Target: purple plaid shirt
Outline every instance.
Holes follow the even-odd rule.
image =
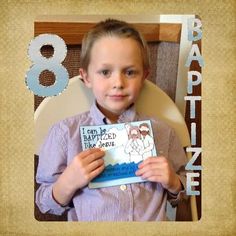
[[[54,125],[51,129],[41,149],[39,157],[39,162],[36,179],[40,186],[36,193],[36,203],[41,212],[61,215],[64,211],[68,211],[68,220],[73,221],[153,221],[168,220],[166,216],[166,204],[168,199],[173,206],[176,206],[179,200],[186,197],[185,190],[181,191],[177,196],[171,194],[158,183],[150,182],[130,184],[96,189],[91,189],[85,187],[77,191],[71,200],[74,206],[61,206],[52,198],[52,187],[54,183],[67,166],[76,155],[82,151],[79,127],[82,125],[100,125],[106,123],[106,119],[94,103],[89,111],[66,119]],[[118,123],[137,121],[151,119],[156,148],[159,153],[169,159],[179,176],[185,189],[185,174],[184,167],[187,161],[183,148],[173,130],[160,120],[147,117],[141,116],[135,112],[134,107],[131,107],[119,117]]]

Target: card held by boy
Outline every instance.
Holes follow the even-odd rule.
[[[114,124],[94,126],[81,126],[80,129],[82,148],[84,150],[95,147],[103,149],[105,152],[104,160],[105,164],[105,168],[103,172],[95,178],[89,183],[89,188],[96,188],[105,187],[138,182],[145,182],[142,178],[135,175],[135,173],[138,168],[139,163],[151,156],[157,156],[157,152],[155,147],[152,128],[150,120],[144,120],[135,122]]]

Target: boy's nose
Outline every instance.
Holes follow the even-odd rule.
[[[125,78],[123,74],[121,73],[117,73],[114,77],[114,83],[113,87],[116,88],[120,88],[118,89],[123,88],[124,88],[125,82]]]

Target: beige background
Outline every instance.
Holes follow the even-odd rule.
[[[232,235],[236,233],[236,190],[235,183],[236,179],[235,126],[236,121],[235,110],[236,71],[235,67],[236,57],[236,1],[200,1],[173,1],[169,0],[137,1],[110,0],[82,1],[57,0],[43,1],[16,0],[12,1],[0,0],[0,137],[0,235],[135,235]],[[193,223],[181,222],[170,223],[166,222],[138,223],[76,223],[38,222],[34,219],[33,192],[33,94],[28,91],[24,82],[25,72],[30,67],[30,62],[27,57],[27,46],[33,35],[33,22],[37,15],[51,15],[60,14],[64,15],[87,14],[148,14],[152,15],[167,14],[197,14],[202,18],[203,28],[203,55],[205,62],[205,66],[203,70],[203,152],[203,162],[202,219],[198,222]]]

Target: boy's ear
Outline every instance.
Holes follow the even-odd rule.
[[[149,69],[145,69],[144,71],[143,80],[147,79],[150,73]]]
[[[91,82],[88,76],[88,75],[87,71],[82,68],[79,69],[79,74],[81,77],[81,79],[85,84],[88,88],[91,88]]]

